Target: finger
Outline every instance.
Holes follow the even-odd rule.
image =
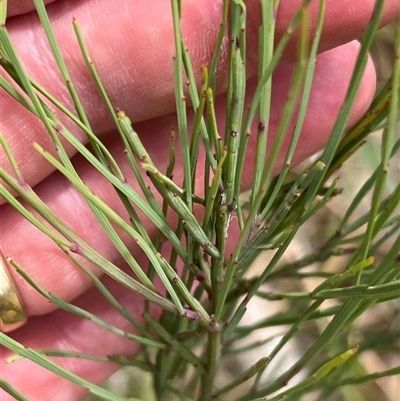
[[[56,350],[69,350],[103,357],[114,355],[132,356],[138,352],[140,348],[139,344],[102,328],[89,320],[85,320],[65,311],[57,311],[45,316],[31,319],[28,325],[12,334],[13,338],[27,347],[37,350],[49,349]],[[85,389],[70,382],[26,359],[16,361],[10,364],[5,363],[7,358],[15,354],[4,347],[0,347],[1,358],[0,365],[1,377],[16,388],[31,401],[71,401],[80,399],[86,393]],[[108,323],[130,333],[137,332],[126,319],[122,317],[96,289],[91,289],[76,301],[76,305],[94,314]],[[79,358],[52,358],[55,362],[78,376],[95,383],[99,383],[116,370],[120,366],[114,363],[94,362]],[[137,321],[143,322],[144,303],[143,299],[135,295],[128,290],[109,278],[105,278],[104,283],[116,298]],[[7,395],[0,390],[0,400],[5,401],[12,401],[12,397]],[[152,315],[157,319],[159,311],[153,310]]]
[[[171,113],[175,108],[172,58],[175,53],[169,1],[160,1],[151,5],[138,1],[124,1],[125,7],[114,7],[106,0],[56,2],[48,6],[49,14],[63,54],[95,132],[100,133],[112,129],[112,123],[96,91],[85,66],[71,25],[72,17],[76,18],[81,26],[87,45],[114,106],[124,110],[135,122]],[[33,186],[55,170],[32,150],[31,143],[37,142],[47,149],[53,149],[50,139],[39,120],[31,115],[2,91],[0,95],[3,111],[3,132],[20,165],[25,180]],[[35,13],[13,18],[6,24],[22,60],[31,76],[72,109],[72,103],[49,51],[45,36]],[[220,22],[220,3],[193,1],[186,1],[183,8],[182,28],[186,46],[190,49],[194,70],[199,82],[201,65],[210,62]],[[357,0],[350,4],[345,0],[328,3],[326,21],[320,50],[325,50],[360,36],[371,17],[375,0]],[[249,17],[248,31],[249,75],[255,73],[257,64],[257,35],[259,23],[259,8],[258,1],[253,0],[248,3]],[[277,39],[282,35],[301,1],[281,1],[277,19]],[[223,55],[218,71],[220,91],[224,90],[227,65],[227,42],[224,42]],[[398,11],[398,0],[387,0],[384,23],[394,17]],[[296,41],[292,41],[286,54],[287,59],[295,57]],[[319,2],[315,1],[310,8],[311,18],[314,25]],[[75,133],[80,140],[87,141],[83,132],[75,129]],[[3,155],[0,155],[1,165],[10,168]],[[67,146],[67,150],[72,157],[74,150]]]
[[[85,274],[72,264],[54,244],[14,211],[8,204],[2,208],[3,217],[2,244],[5,255],[10,256],[27,269],[31,276],[50,292],[66,300],[71,300],[88,288],[90,282]],[[318,57],[314,84],[301,138],[294,161],[296,163],[311,155],[325,144],[342,104],[346,91],[359,47],[357,41],[325,53]],[[37,193],[61,219],[67,223],[76,233],[108,259],[112,261],[118,260],[118,254],[83,200],[65,179],[56,173],[37,186]],[[174,114],[138,124],[136,128],[157,166],[164,172],[168,159],[167,154],[170,128],[176,125]],[[115,211],[129,220],[111,185],[104,179],[81,158],[76,156],[75,163],[78,172],[86,184]],[[292,72],[292,66],[281,67],[274,77],[273,90],[273,104],[269,143],[272,143],[281,112],[286,101],[289,88],[288,78]],[[354,123],[366,110],[373,96],[375,79],[373,64],[369,61],[351,117],[350,123]],[[32,290],[21,278],[14,274],[14,278],[30,315],[47,313],[54,308],[46,300]],[[128,167],[121,142],[110,136],[107,145],[120,163],[125,174],[133,187],[137,187]],[[247,189],[252,182],[255,150],[255,142],[251,141],[244,173],[243,190]],[[178,184],[182,181],[181,164],[178,157],[174,178]],[[224,121],[223,114],[225,106],[223,95],[218,101],[219,121]],[[202,186],[202,164],[200,161],[197,177],[197,187],[200,194]],[[249,97],[256,84],[256,79],[249,81]],[[285,149],[283,149],[276,170],[282,165]],[[146,228],[151,233],[157,230],[150,223]],[[293,132],[293,123],[287,132]],[[125,235],[123,238],[131,245]],[[133,248],[135,256],[138,249]],[[257,127],[253,127],[254,133]]]
[[[141,347],[138,343],[117,335],[100,327],[91,321],[82,319],[71,313],[63,311],[56,311],[45,316],[32,318],[27,326],[11,334],[14,339],[26,347],[36,350],[41,350],[45,349],[78,352],[102,357],[116,355],[132,357],[138,353]],[[0,347],[1,356],[0,369],[3,378],[26,396],[30,401],[69,401],[81,399],[88,391],[70,382],[26,359],[16,361],[11,364],[6,364],[6,359],[14,355],[8,348]],[[96,289],[92,288],[76,300],[74,304],[83,309],[92,313],[104,321],[128,333],[136,333],[140,335],[134,327],[112,307]],[[52,358],[56,363],[78,376],[94,383],[100,383],[121,366],[117,364],[90,361],[80,358]],[[144,321],[143,316],[145,309],[143,298],[137,296],[110,278],[104,277],[103,283],[114,297],[141,325]],[[152,317],[157,319],[160,313],[159,309],[153,308],[151,312]],[[5,401],[11,401],[11,397],[0,392],[0,400]],[[138,260],[139,264],[146,264],[145,258],[139,256]],[[232,235],[239,234],[238,228],[233,228]],[[93,337],[97,341],[87,341]],[[42,392],[45,387],[47,392]]]

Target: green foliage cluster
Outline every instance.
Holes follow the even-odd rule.
[[[188,125],[184,81],[195,81],[189,54],[185,47],[180,28],[181,1],[171,0],[174,27],[176,55],[174,65],[178,130],[171,134],[168,169],[162,172],[155,164],[123,111],[115,111],[96,71],[96,60],[91,60],[77,21],[74,28],[89,71],[124,143],[131,168],[141,188],[142,195],[129,185],[113,156],[92,130],[56,42],[42,0],[34,0],[52,51],[75,105],[74,114],[27,75],[9,36],[3,20],[0,30],[1,65],[14,80],[14,86],[1,77],[0,86],[28,110],[41,119],[58,150],[58,158],[36,144],[35,149],[64,176],[85,199],[113,243],[135,274],[128,274],[103,257],[60,220],[23,180],[16,162],[3,136],[1,145],[13,167],[13,175],[1,170],[1,178],[19,197],[13,196],[5,186],[1,192],[9,203],[34,225],[49,236],[91,279],[101,293],[136,329],[136,334],[125,332],[90,313],[49,293],[31,278],[16,261],[9,261],[33,287],[57,306],[142,345],[142,355],[131,359],[117,355],[98,357],[77,352],[28,349],[5,334],[1,334],[1,344],[16,352],[17,358],[27,358],[65,378],[86,388],[101,399],[124,400],[128,398],[88,382],[59,366],[50,356],[88,359],[137,367],[151,375],[156,400],[263,400],[297,400],[313,390],[325,400],[343,386],[399,373],[400,368],[369,374],[354,375],[358,355],[373,346],[361,334],[355,345],[351,340],[355,321],[372,307],[398,298],[400,289],[399,270],[400,184],[387,188],[389,162],[398,155],[400,142],[395,133],[398,120],[400,77],[400,60],[396,60],[391,78],[377,95],[368,112],[345,134],[347,123],[382,13],[384,1],[377,1],[374,15],[361,40],[361,48],[345,101],[324,151],[299,174],[289,173],[307,108],[315,66],[315,59],[323,25],[326,0],[321,0],[316,30],[310,34],[306,0],[296,14],[286,33],[274,48],[275,11],[278,1],[260,1],[262,21],[260,29],[259,82],[249,108],[245,109],[246,71],[246,4],[240,0],[224,1],[221,28],[211,65],[203,70],[203,85],[199,88],[189,85],[190,102],[195,115],[192,127]],[[300,229],[340,193],[335,171],[357,151],[371,132],[382,128],[379,163],[339,219],[335,233],[322,244],[321,251],[287,263],[282,259]],[[266,159],[267,127],[270,118],[272,74],[295,29],[301,30],[297,67],[293,74],[291,87],[270,153]],[[227,384],[218,385],[220,368],[226,358],[243,354],[262,345],[263,341],[240,348],[241,341],[257,329],[281,326],[283,333],[269,355],[265,355]],[[99,198],[81,181],[62,144],[61,138],[75,148],[115,189],[131,218],[127,222]],[[139,324],[88,269],[84,261],[95,265],[106,274],[146,300],[148,304],[144,325]],[[222,40],[228,28],[231,36],[229,52],[229,79],[225,132],[218,132],[214,107],[217,67]],[[241,203],[241,181],[251,125],[256,117],[266,125],[259,127],[253,186],[246,201]],[[288,344],[303,340],[307,330],[312,332],[304,351],[283,374],[267,382],[261,377],[271,361],[287,351]],[[251,325],[240,325],[252,298],[281,303],[286,306],[277,313]],[[283,168],[276,178],[273,170],[290,122],[296,114],[297,121]],[[58,120],[49,103],[87,134],[92,149],[86,147]],[[148,266],[139,265],[118,232],[123,232],[134,239],[148,259]],[[226,256],[227,234],[233,216],[239,220],[240,232],[233,253]],[[319,281],[310,291],[293,291],[279,283],[289,279],[313,283]],[[272,257],[255,277],[248,274],[253,262],[264,251]],[[184,180],[176,183],[173,177],[178,140],[183,162]],[[197,167],[205,164],[204,193],[196,193],[194,185]],[[317,264],[332,258],[339,259],[337,271],[320,271]],[[149,237],[138,210],[160,231],[156,238]],[[21,401],[26,399],[1,378],[0,386]],[[164,310],[161,319],[156,321],[150,312],[150,305],[156,305]],[[168,224],[167,214],[172,212],[180,218],[175,229]],[[370,208],[366,211],[359,207],[368,194],[372,194]],[[392,327],[388,334],[388,344],[394,342],[399,328]],[[300,371],[302,378],[294,386],[285,386]],[[161,281],[165,292],[159,291],[153,283],[156,277]],[[170,257],[164,256],[165,241],[172,246]],[[244,394],[237,390],[251,382],[251,390]],[[265,283],[271,283],[280,291],[268,292]],[[28,203],[38,215],[31,214],[22,201]],[[395,45],[400,52],[400,32]],[[6,2],[2,2],[2,17],[5,13]],[[199,151],[204,149],[205,159],[199,157]],[[384,246],[383,257],[375,257]]]

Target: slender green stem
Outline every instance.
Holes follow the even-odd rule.
[[[29,399],[24,396],[18,391],[9,383],[6,381],[1,377],[0,378],[0,388],[1,388],[7,393],[11,395],[15,400],[20,401],[29,401]]]
[[[305,55],[303,46],[303,62],[299,62],[292,81],[292,86],[291,95],[285,105],[277,132],[274,144],[264,168],[262,176],[262,185],[255,199],[253,206],[248,215],[247,220],[239,238],[237,245],[230,259],[226,269],[226,273],[219,300],[215,314],[218,321],[222,313],[224,303],[229,291],[235,271],[239,262],[239,256],[256,218],[258,208],[262,201],[265,190],[269,185],[273,167],[284,140],[289,122],[293,114],[295,106],[297,102],[297,97],[303,84],[303,78],[305,69],[303,64]],[[297,26],[297,19],[305,18],[304,10],[298,12],[295,18]]]
[[[180,141],[180,146],[183,158],[184,183],[184,187],[186,191],[186,202],[189,209],[192,210],[192,172],[190,156],[190,150],[188,132],[186,109],[186,98],[183,87],[184,77],[183,71],[182,40],[180,25],[180,20],[179,5],[177,0],[171,0],[172,16],[173,22],[175,46],[174,67],[175,95],[178,124],[178,134]]]

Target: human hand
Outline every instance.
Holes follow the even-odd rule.
[[[123,145],[119,142],[86,70],[71,25],[72,17],[76,18],[81,27],[92,58],[95,62],[114,105],[125,111],[135,123],[144,143],[161,169],[166,165],[165,150],[168,146],[170,128],[176,124],[173,112],[175,107],[172,62],[174,51],[169,2],[159,2],[155,5],[138,1],[123,2],[124,7],[116,7],[106,0],[54,2],[47,8],[74,81],[82,98],[94,130],[102,136],[129,179],[129,169],[123,151]],[[339,0],[328,5],[321,50],[330,50],[319,56],[309,108],[294,162],[299,162],[323,147],[342,104],[359,46],[353,39],[360,37],[371,16],[374,2],[362,0],[350,2]],[[118,265],[123,265],[121,258],[82,199],[63,176],[52,169],[32,148],[32,142],[37,142],[46,149],[52,148],[51,141],[39,122],[2,92],[3,132],[18,162],[25,179],[56,214],[105,257]],[[76,304],[125,330],[133,330],[90,285],[90,280],[48,239],[26,221],[10,205],[2,205],[2,252],[16,260],[45,289],[67,301],[75,299]],[[134,355],[139,349],[137,345],[63,311],[54,311],[54,306],[38,294],[11,269],[11,273],[29,315],[28,323],[11,335],[27,347],[38,349],[69,349],[89,353]],[[68,102],[64,86],[52,61],[48,57],[47,43],[35,13],[26,13],[32,8],[30,1],[10,2],[10,14],[21,13],[6,21],[9,31],[29,74],[62,100]],[[24,359],[7,366],[4,361],[12,353],[2,348],[2,376],[31,400],[74,400],[82,396],[85,391]],[[220,3],[187,1],[183,5],[183,33],[196,70],[210,60],[220,20]],[[292,42],[274,77],[273,116],[270,129],[272,138],[285,100],[294,60],[296,43]],[[112,188],[79,156],[74,156],[74,149],[66,147],[83,181],[116,211],[124,215],[123,209]],[[252,96],[256,83],[257,53],[258,3],[252,0],[248,3],[249,21],[248,98]],[[118,366],[71,359],[57,361],[80,376],[94,382],[100,382]],[[349,124],[356,122],[370,104],[375,88],[374,66],[369,62]],[[117,298],[138,320],[142,320],[143,300],[106,277],[104,281]],[[278,17],[278,31],[281,35],[301,1],[282,1]],[[387,1],[383,23],[389,22],[399,11],[398,0]],[[224,84],[221,79],[217,109],[222,118],[224,110]],[[244,189],[251,184],[252,165],[246,165]],[[225,76],[227,64],[221,63],[219,77]],[[318,5],[315,1],[311,7],[314,22]],[[182,175],[177,168],[175,177],[179,183]],[[253,160],[254,147],[249,149],[249,160]],[[75,132],[82,141],[87,140],[83,133]],[[2,153],[1,165],[9,168]],[[8,399],[6,393],[0,393],[2,401]],[[144,257],[134,254],[140,264]],[[199,172],[199,189],[202,184]]]

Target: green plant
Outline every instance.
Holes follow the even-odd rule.
[[[35,350],[26,348],[5,334],[1,334],[1,344],[18,354],[11,360],[26,358],[85,388],[102,399],[121,400],[126,398],[89,382],[61,367],[49,357],[79,358],[137,366],[151,373],[156,400],[259,400],[298,399],[312,391],[325,400],[343,385],[400,373],[398,367],[373,374],[353,375],[357,351],[372,347],[364,333],[353,343],[357,319],[372,307],[398,298],[400,287],[398,268],[400,187],[397,182],[390,190],[387,185],[390,160],[397,156],[400,142],[396,135],[400,81],[400,60],[396,60],[390,80],[378,93],[368,112],[347,133],[347,125],[382,13],[384,1],[377,1],[373,17],[361,40],[361,48],[344,103],[325,149],[315,162],[310,161],[302,172],[289,172],[307,109],[324,18],[326,1],[320,0],[316,32],[310,32],[306,0],[296,14],[286,33],[273,50],[275,22],[274,15],[278,2],[261,1],[262,24],[260,29],[259,82],[249,107],[245,108],[246,70],[246,5],[241,1],[224,1],[221,28],[211,65],[203,68],[203,86],[189,85],[187,90],[194,113],[192,127],[188,123],[184,81],[195,82],[191,61],[180,32],[181,1],[172,1],[176,56],[174,60],[176,106],[178,127],[171,135],[168,166],[165,173],[155,164],[123,111],[115,109],[90,58],[77,20],[73,25],[89,71],[124,143],[131,168],[143,194],[129,185],[122,171],[107,148],[93,132],[57,45],[42,1],[34,0],[53,53],[75,105],[77,116],[27,75],[7,32],[5,21],[6,2],[2,2],[1,64],[16,86],[2,78],[1,87],[44,123],[58,151],[57,158],[36,144],[35,149],[64,176],[84,198],[133,274],[126,273],[82,240],[26,184],[3,135],[0,142],[13,168],[13,175],[1,170],[3,197],[29,221],[47,235],[93,280],[93,284],[136,329],[136,334],[125,332],[72,303],[64,301],[49,293],[30,277],[16,261],[9,261],[33,288],[59,307],[142,345],[140,357],[86,355],[76,351]],[[335,173],[361,146],[370,132],[382,128],[379,164],[365,181],[343,215],[337,216],[336,231],[321,242],[320,252],[313,252],[294,262],[282,262],[284,255],[302,227],[341,193]],[[296,28],[300,30],[297,65],[293,73],[288,99],[283,109],[275,138],[267,157],[267,135],[270,117],[272,74]],[[286,329],[272,350],[226,385],[218,385],[218,373],[225,358],[262,345],[256,342],[240,349],[241,341],[257,329],[281,325]],[[71,145],[113,186],[126,210],[129,221],[124,219],[97,196],[82,182],[62,143]],[[230,32],[228,89],[225,133],[217,131],[214,105],[218,64],[222,40],[228,27]],[[147,301],[143,325],[134,319],[87,267],[88,262]],[[307,348],[283,374],[266,383],[261,377],[270,362],[284,352],[289,343],[305,340],[308,331]],[[253,183],[247,197],[241,202],[241,183],[250,138],[248,134],[255,118],[259,121]],[[284,309],[255,324],[240,326],[252,298],[283,302]],[[53,111],[54,107],[87,135],[91,148],[82,145]],[[292,119],[296,122],[284,163],[278,176],[274,177],[274,169]],[[148,266],[140,266],[120,233],[135,240],[147,259]],[[270,261],[254,276],[248,275],[254,261],[264,251],[271,254]],[[233,217],[241,230],[231,254],[226,254]],[[316,263],[345,255],[335,270],[321,270]],[[183,183],[172,178],[178,151],[182,158]],[[195,188],[196,171],[204,164],[204,190],[199,192]],[[26,399],[2,379],[0,385],[17,399]],[[148,221],[160,231],[154,239],[147,234]],[[360,206],[369,192],[373,195],[367,213]],[[251,391],[234,393],[240,385],[252,380]],[[286,385],[300,371],[304,378],[287,389]],[[152,315],[151,304],[164,310],[159,320]],[[393,345],[398,329],[393,326],[387,335]],[[301,280],[300,288],[282,284],[286,280]],[[172,212],[177,219],[175,228],[167,218]],[[166,242],[173,248],[169,256],[164,251]],[[397,29],[396,48],[400,51],[400,33]],[[274,292],[264,286],[272,282]]]

